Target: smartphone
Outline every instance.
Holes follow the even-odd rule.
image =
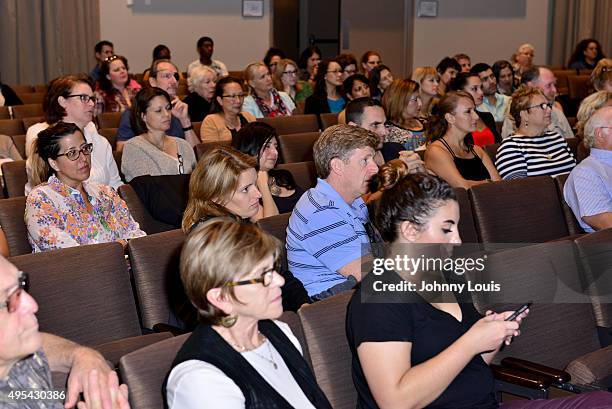
[[[514,311],[512,315],[505,319],[505,321],[513,321],[522,313],[529,308],[532,304],[532,302],[529,302],[522,305],[517,309]]]

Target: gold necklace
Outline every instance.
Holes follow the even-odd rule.
[[[252,352],[253,354],[270,363],[276,371],[278,368],[278,364],[275,362],[270,343],[266,337],[258,330],[258,337],[261,341],[262,344],[267,342],[267,347],[269,355],[269,358],[255,351],[258,347],[249,350],[243,345],[239,345],[231,341],[228,341],[229,344],[234,347],[237,351],[241,353],[246,352]]]

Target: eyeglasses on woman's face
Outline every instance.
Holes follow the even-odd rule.
[[[79,158],[81,153],[88,156],[92,153],[93,149],[93,145],[92,143],[88,143],[83,145],[80,149],[72,149],[67,151],[67,152],[60,154],[57,155],[57,157],[64,156],[71,161],[75,161]]]
[[[539,108],[544,111],[547,109],[552,110],[554,103],[550,102],[546,102],[538,104],[537,104],[527,107],[526,110],[529,110],[535,108]]]
[[[229,282],[224,286],[232,287],[253,284],[261,284],[265,287],[268,287],[272,282],[274,278],[274,273],[280,273],[282,266],[280,260],[277,259],[271,268],[265,270],[261,273],[260,277],[247,280],[235,281]]]
[[[83,103],[88,103],[90,102],[95,103],[97,98],[93,95],[83,94],[70,94],[72,95],[68,95],[65,97],[66,99],[71,98],[79,98],[79,100]]]

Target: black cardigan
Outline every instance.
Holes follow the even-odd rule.
[[[173,368],[183,362],[194,359],[210,363],[219,369],[235,383],[241,390],[245,398],[245,408],[254,409],[291,409],[292,407],[273,387],[269,385],[261,375],[209,325],[201,324],[194,331],[179,351],[172,365]],[[260,332],[266,336],[281,356],[299,386],[315,408],[331,409],[331,405],[318,385],[310,368],[295,346],[276,324],[269,320],[263,320],[258,323]],[[166,381],[164,387],[164,398],[166,394]]]

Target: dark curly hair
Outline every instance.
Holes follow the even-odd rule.
[[[418,229],[424,228],[435,211],[449,200],[457,200],[453,189],[443,180],[437,176],[427,173],[410,173],[406,164],[399,158],[386,163],[373,178],[374,186],[383,192],[375,207],[373,220],[383,239],[388,242],[396,241],[398,234],[397,226],[402,222],[407,221],[411,223]]]

